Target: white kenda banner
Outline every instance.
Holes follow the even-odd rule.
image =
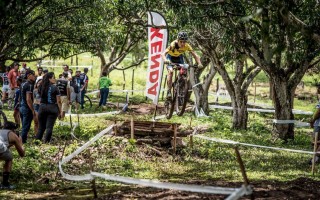
[[[148,14],[148,43],[149,47],[148,58],[148,66],[146,86],[146,96],[151,99],[152,99],[154,104],[157,104],[160,91],[163,68],[164,62],[161,57],[162,52],[164,51],[167,45],[168,31],[166,26],[166,22],[163,16],[156,12],[150,11]]]

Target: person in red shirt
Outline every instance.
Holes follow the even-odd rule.
[[[17,81],[17,77],[20,76],[19,68],[20,64],[16,62],[15,62],[13,66],[13,69],[10,70],[8,74],[9,88],[10,88],[8,96],[8,98],[12,100],[14,99],[15,93],[18,88]]]

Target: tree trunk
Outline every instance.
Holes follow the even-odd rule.
[[[241,92],[241,90],[237,90],[237,88],[235,91],[236,95],[232,96],[231,97],[232,104],[233,110],[233,121],[232,128],[235,129],[247,129],[248,114],[247,109],[247,96],[246,94]]]
[[[195,95],[195,109],[199,112],[201,112],[201,110],[207,115],[209,114],[208,95],[209,90],[212,80],[217,72],[215,69],[213,63],[210,67],[209,73],[205,76],[205,77],[202,84],[198,84],[200,83],[199,75],[200,77],[201,72],[203,69],[198,71],[193,68],[190,68],[190,73],[189,78],[191,86],[190,88],[192,89]],[[204,58],[202,62],[206,65],[210,60],[206,58]]]
[[[294,120],[294,116],[292,112],[293,106],[293,92],[295,88],[290,88],[286,79],[280,76],[272,76],[271,79],[271,84],[273,88],[274,89],[272,90],[277,92],[273,92],[273,97],[272,97],[275,109],[275,119],[280,120]],[[274,131],[279,137],[280,138],[286,141],[288,139],[294,139],[294,124],[292,123],[275,123],[274,130]]]

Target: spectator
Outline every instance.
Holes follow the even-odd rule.
[[[27,71],[26,69],[25,76],[26,82],[22,83],[20,91],[21,91],[20,95],[20,114],[22,125],[21,135],[23,144],[24,142],[25,144],[27,140],[28,132],[29,132],[32,120],[35,113],[33,106],[33,91],[35,79],[35,72],[32,70],[28,69]]]
[[[68,73],[68,79],[70,82],[72,78],[72,74],[69,70],[69,66],[65,64],[64,66],[63,64],[63,71]]]
[[[41,98],[39,111],[38,115],[39,123],[39,127],[38,132],[35,139],[42,140],[44,132],[46,131],[45,142],[48,143],[51,141],[53,127],[56,120],[59,115],[60,115],[61,111],[61,102],[59,89],[54,85],[56,82],[55,76],[53,72],[48,72],[43,78],[42,83],[39,88],[40,96]]]
[[[68,81],[68,74],[67,72],[63,72],[63,77],[58,80],[57,82],[57,86],[60,92],[61,96],[61,102],[62,106],[61,111],[61,119],[64,119],[66,111],[67,113],[69,109],[70,99],[70,81]]]
[[[1,105],[4,105],[4,101],[5,102],[7,97],[7,93],[8,93],[10,89],[9,85],[8,74],[11,68],[8,65],[6,68],[6,72],[2,74],[2,79],[3,83],[2,90],[2,100]]]
[[[317,152],[319,152],[320,150],[319,142],[320,134],[320,100],[316,106],[317,110],[315,112],[311,121],[310,122],[310,126],[315,130],[313,131],[314,135],[313,136],[314,138],[316,134],[315,133],[318,133],[317,146]],[[319,157],[320,155],[316,155],[315,157],[315,161],[313,162],[318,163],[320,161]],[[320,85],[318,85],[317,92],[317,94],[320,94]],[[313,157],[309,162],[309,164],[312,164],[313,160]],[[314,139],[313,140],[314,142]]]
[[[21,157],[24,157],[25,153],[24,147],[23,146],[21,137],[18,136],[15,131],[17,127],[15,123],[9,121],[4,124],[4,129],[0,129],[0,160],[6,161],[5,162],[3,168],[3,178],[1,188],[4,189],[14,189],[14,186],[9,183],[9,179],[10,173],[12,169],[12,165],[13,157],[11,151],[8,149],[12,146],[16,146],[15,147]]]
[[[26,63],[23,63],[22,66],[21,70],[20,68],[20,73],[21,77],[24,77],[27,69],[28,69]]]
[[[76,102],[76,111],[78,111],[79,105],[79,104],[81,101],[80,84],[80,75],[81,71],[79,70],[77,70],[76,73],[76,75],[72,77],[72,79],[71,84],[73,88],[73,92],[71,94],[71,103]]]
[[[35,112],[33,117],[34,123],[34,131],[37,135],[39,124],[38,119],[38,115],[40,104],[40,100],[41,100],[39,91],[39,87],[42,81],[42,78],[38,80],[35,84],[33,92],[33,100],[34,100],[33,104],[34,110]]]
[[[43,76],[48,73],[48,69],[46,68],[44,69],[43,70]]]
[[[109,92],[109,86],[111,86],[112,85],[111,80],[107,77],[107,73],[104,71],[103,73],[102,71],[102,76],[99,80],[100,97],[99,108],[102,105],[104,108],[106,105],[106,104]]]
[[[38,71],[37,77],[42,77],[43,73],[43,68],[42,67],[38,67],[37,71]]]
[[[20,78],[19,68],[20,64],[16,62],[17,63],[14,63],[13,67],[8,74],[8,78],[10,90],[9,91],[8,98],[10,99],[14,99],[14,97],[15,93],[18,88],[17,83],[17,79],[18,75]]]
[[[19,112],[20,104],[20,87],[22,83],[22,78],[20,77],[18,77],[17,80],[18,89],[16,90],[14,102],[14,112],[13,114],[15,122],[18,126],[19,128],[20,126],[20,110]]]
[[[84,96],[86,92],[88,84],[88,80],[89,80],[87,75],[88,71],[88,68],[84,68],[84,73],[81,73],[79,77],[80,81],[80,86],[81,90],[80,88],[81,96],[81,109],[84,109]]]

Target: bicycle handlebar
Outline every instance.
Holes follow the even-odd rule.
[[[170,63],[167,65],[172,65],[174,69],[176,67],[181,67],[185,69],[188,69],[190,67],[196,68],[199,66],[195,65],[184,64],[178,63]]]

